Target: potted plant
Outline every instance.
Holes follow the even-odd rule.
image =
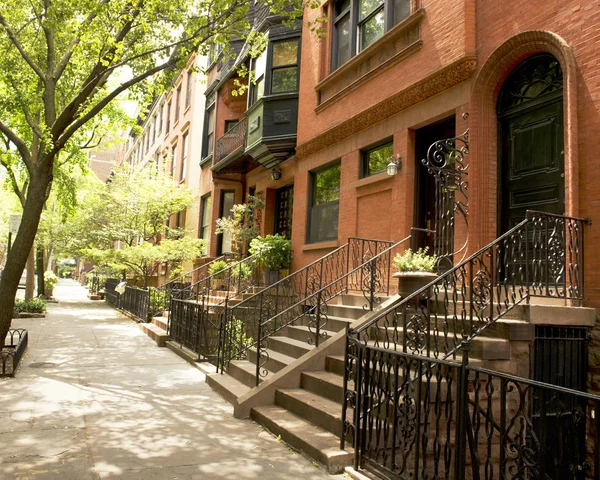
[[[46,297],[50,298],[53,294],[53,290],[58,280],[58,277],[51,271],[46,271],[44,274],[44,281],[45,293]]]
[[[271,285],[279,280],[283,276],[287,275],[291,262],[291,241],[280,235],[277,234],[273,235],[268,235],[264,237],[257,237],[250,242],[250,248],[249,252],[253,255],[258,254],[257,263],[263,270],[264,278],[264,284]]]
[[[394,264],[399,271],[392,276],[398,279],[398,293],[403,299],[420,289],[435,279],[437,275],[434,271],[437,261],[437,256],[427,254],[428,248],[426,247],[413,252],[409,247],[403,254],[397,254],[393,260]]]
[[[225,290],[227,287],[227,278],[228,268],[230,267],[230,263],[225,260],[217,260],[208,265],[208,273],[211,277],[211,288],[214,290]]]

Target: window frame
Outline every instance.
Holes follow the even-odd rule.
[[[216,119],[216,99],[213,99],[211,103],[208,103],[205,109],[205,113],[203,129],[202,156],[202,160],[206,159],[213,154],[214,150],[214,143]],[[209,136],[209,124],[211,111],[215,112],[213,118],[212,135],[212,141],[210,141]]]
[[[390,137],[376,143],[365,148],[361,149],[360,156],[361,161],[360,170],[360,178],[366,178],[377,174],[386,171],[387,164],[380,170],[374,171],[370,171],[370,167],[368,159],[368,155],[373,152],[384,147],[390,146],[392,151],[391,156],[393,156],[393,152],[394,146],[393,138]]]
[[[167,103],[167,109],[166,132],[164,133],[170,133],[171,129],[171,115],[172,103],[172,99],[170,99]]]
[[[193,72],[191,68],[187,71],[186,97],[185,103],[185,107],[186,111],[191,105],[192,89],[192,78]]]
[[[211,212],[212,204],[212,196],[210,192],[201,197],[200,206],[200,213],[198,233],[198,238],[206,240],[208,248],[208,243],[210,240]],[[204,224],[204,216],[208,212],[207,224]]]
[[[177,154],[178,142],[176,141],[172,144],[171,149],[171,176],[174,180],[175,174],[177,162]]]
[[[292,36],[278,37],[269,41],[265,72],[265,91],[264,95],[275,95],[291,93],[295,93],[299,91],[300,71],[300,53],[301,48],[300,35],[290,35]],[[296,88],[292,90],[273,92],[273,73],[277,70],[286,69],[284,68],[296,67]],[[274,62],[275,44],[283,42],[289,42],[293,40],[296,40],[296,62],[291,64],[285,64],[274,66]]]
[[[336,5],[344,0],[338,0],[331,3],[330,17],[333,18],[331,35],[332,39],[330,46],[330,73],[336,70],[346,63],[352,58],[384,36],[392,28],[406,19],[415,11],[412,0],[381,0],[381,4],[369,12],[363,19],[359,19],[359,8],[361,0],[350,0],[350,5],[339,14],[335,13]],[[360,34],[361,26],[364,25],[382,10],[384,15],[384,31],[382,35],[363,47],[361,44],[361,36]],[[349,40],[350,50],[348,60],[338,64],[337,56],[338,52],[338,32],[337,27],[347,14],[349,14]],[[398,7],[397,2],[406,2],[409,6],[409,11],[407,16],[396,20],[394,10]]]
[[[181,111],[180,112],[181,102],[181,93],[182,87],[181,83],[180,83],[176,91],[176,99],[175,114],[174,125],[175,125],[179,122]]]
[[[339,236],[339,204],[341,196],[341,177],[342,179],[341,159],[336,160],[328,163],[314,170],[309,171],[309,194],[306,236],[306,244],[312,244],[338,240]],[[339,191],[337,200],[322,203],[318,205],[315,205],[316,195],[316,182],[318,174],[338,166],[340,167],[339,187]],[[338,216],[337,217],[337,222],[335,226],[335,237],[325,237],[325,238],[317,236],[315,230],[315,225],[313,225],[313,213],[316,207],[320,207],[324,210],[323,206],[332,207],[330,206],[337,205]]]
[[[180,181],[185,180],[186,176],[187,163],[189,152],[189,131],[186,131],[182,136],[181,160],[180,173]]]

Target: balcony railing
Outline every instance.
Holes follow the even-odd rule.
[[[244,147],[245,141],[247,121],[245,117],[244,117],[233,127],[226,133],[217,140],[213,158],[213,164],[217,163],[224,158],[238,149]]]

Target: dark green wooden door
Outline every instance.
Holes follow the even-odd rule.
[[[506,81],[500,96],[498,109],[500,153],[499,212],[499,223],[502,233],[525,218],[526,210],[536,210],[563,215],[565,208],[563,107],[562,94],[562,74],[558,63],[555,58],[548,54],[542,54],[531,58],[519,65]]]

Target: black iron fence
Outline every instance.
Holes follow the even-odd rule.
[[[451,386],[460,380],[468,383],[462,372],[451,373],[455,365],[442,360],[458,355],[467,358],[465,349],[471,340],[514,307],[534,296],[558,298],[578,304],[583,301],[583,227],[589,220],[529,211],[525,220],[490,244],[389,309],[377,314],[365,324],[348,332],[345,369],[343,422],[346,434],[353,434],[362,464],[400,476],[408,472],[423,478],[466,478],[457,475],[464,470],[464,460],[447,457],[452,451],[466,452],[455,443],[467,439],[467,433],[455,437],[450,424],[458,419],[456,411],[451,409],[456,395]],[[531,448],[520,437],[511,452],[523,465],[509,468],[513,478],[543,478],[532,474],[541,461],[537,456],[532,468],[522,466],[531,461],[523,451]],[[504,427],[519,428],[528,439],[533,431],[523,411],[507,424],[511,412],[505,410],[498,440],[504,449],[508,438]],[[469,461],[483,466],[483,472],[471,478],[497,478],[490,473],[496,460],[501,478],[506,478],[508,459],[494,457],[489,449],[482,465],[476,454]],[[501,391],[492,384],[505,376],[471,368],[477,380],[471,391],[485,391],[487,395]],[[499,416],[489,417],[495,404],[489,403],[486,417],[476,408],[469,421],[479,434],[485,418],[492,418],[484,431],[491,435]],[[380,445],[391,426],[389,415],[400,423],[396,426],[403,437]],[[433,430],[421,420],[424,411],[435,416]],[[424,395],[428,396],[421,406],[409,402]],[[482,439],[469,437],[469,442],[479,444]],[[410,422],[401,415],[417,415]],[[429,387],[435,382],[435,398]],[[452,470],[456,462],[460,462],[460,470]],[[424,378],[427,382],[425,390],[420,390]],[[417,374],[401,370],[410,367]],[[466,432],[465,425],[459,425],[460,432]],[[508,383],[512,392],[518,386]],[[392,382],[380,388],[376,385],[382,383]],[[513,383],[527,381],[513,378]],[[579,478],[574,476],[546,478]],[[529,473],[520,475],[524,467]],[[550,467],[544,463],[544,472]]]
[[[120,295],[115,289],[122,280],[114,278],[110,278],[105,281],[105,300],[111,305],[116,308],[119,308],[119,303]]]
[[[222,371],[231,360],[244,358],[251,347],[257,349],[256,384],[268,373],[263,367],[269,358],[268,338],[307,315],[310,320],[307,341],[315,345],[327,337],[327,303],[344,293],[359,293],[365,297],[364,311],[371,310],[381,299],[390,294],[392,262],[395,253],[399,253],[402,244],[409,240],[410,236],[396,243],[360,238],[352,238],[343,246],[236,305],[231,306],[224,313],[223,333],[224,337]],[[243,325],[242,335],[240,330]]]
[[[119,302],[119,308],[130,313],[142,322],[147,322],[150,320],[149,315],[150,291],[149,289],[143,289],[136,287],[126,286],[124,292],[120,297]]]
[[[556,480],[600,478],[600,422],[597,411],[600,406],[600,397],[564,388],[470,366],[466,350],[460,363],[379,348],[362,342],[354,336],[349,336],[349,350],[355,386],[349,397],[353,407],[348,412],[353,419],[344,434],[352,439],[355,450],[355,467],[374,472],[386,478],[410,479],[533,479]],[[342,449],[346,441],[342,436]]]
[[[221,314],[226,309],[233,298],[253,293],[254,288],[258,287],[264,283],[258,255],[254,255],[239,261],[233,261],[223,264],[223,268],[187,287],[178,293],[178,298],[172,296],[170,301],[168,330],[169,338],[197,354],[203,359],[219,364],[221,341],[213,341],[212,332],[220,330]],[[207,334],[210,339],[199,336]]]
[[[28,344],[28,333],[26,329],[13,329],[9,330],[5,339],[3,348],[0,351],[0,377],[14,377],[15,373]]]

